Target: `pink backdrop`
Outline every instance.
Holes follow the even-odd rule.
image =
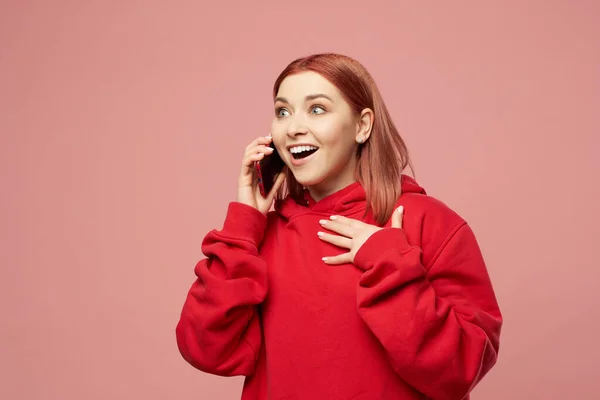
[[[481,243],[505,318],[499,363],[475,391],[475,399],[595,399],[600,389],[598,262],[594,254],[600,234],[599,168],[600,86],[600,3],[592,1],[490,1],[418,2],[400,1],[245,2],[87,1],[10,1],[0,2],[0,152],[1,182],[0,399],[239,399],[242,379],[213,377],[194,370],[179,356],[173,332],[200,253],[200,243],[207,230],[221,227],[227,202],[234,199],[240,155],[250,138],[268,133],[272,113],[270,91],[276,75],[293,58],[319,51],[337,51],[356,57],[372,72],[412,152],[420,183],[470,221]]]

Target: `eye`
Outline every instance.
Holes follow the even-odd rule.
[[[277,108],[275,111],[277,117],[280,118],[286,117],[290,113],[284,108]]]
[[[310,113],[317,115],[325,113],[325,109],[322,106],[316,105],[317,106],[313,106],[310,111],[312,112]]]

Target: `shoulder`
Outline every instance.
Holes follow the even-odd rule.
[[[402,193],[396,203],[396,208],[401,205],[405,207],[405,213],[409,209],[423,218],[435,221],[444,225],[450,224],[451,225],[457,224],[465,221],[461,216],[441,200],[430,195],[418,193]]]
[[[461,216],[440,200],[432,196],[420,193],[403,193],[397,202],[395,207],[404,206],[403,223],[403,229],[411,243],[418,246],[422,249],[423,257],[423,265],[428,266],[430,262],[434,259],[439,250],[441,250],[457,231],[464,227],[467,223]]]

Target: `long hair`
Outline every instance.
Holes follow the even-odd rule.
[[[383,224],[390,218],[395,204],[401,193],[401,176],[407,165],[413,171],[407,148],[391,118],[373,78],[359,62],[347,56],[333,53],[322,53],[300,58],[290,63],[281,73],[274,83],[273,98],[275,98],[284,79],[290,75],[306,71],[316,72],[335,85],[356,114],[360,114],[366,107],[374,111],[374,119],[370,137],[365,143],[359,145],[357,156],[357,167],[355,171],[355,179],[365,188],[367,204],[367,212],[371,211],[377,223]],[[287,193],[298,202],[303,201],[303,187],[295,179],[291,171],[286,170],[286,188],[282,188],[278,195],[279,200]]]

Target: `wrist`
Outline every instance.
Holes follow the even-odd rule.
[[[222,232],[232,236],[239,237],[249,241],[255,245],[258,246],[262,240],[266,228],[267,220],[266,216],[255,208],[245,203],[236,201],[229,204],[227,213],[223,227]]]
[[[403,254],[409,251],[413,248],[409,243],[405,233],[402,229],[396,228],[383,228],[371,235],[360,248],[356,254],[354,260],[354,264],[359,268],[364,271],[371,269],[377,262],[381,258],[391,251],[396,251]]]

